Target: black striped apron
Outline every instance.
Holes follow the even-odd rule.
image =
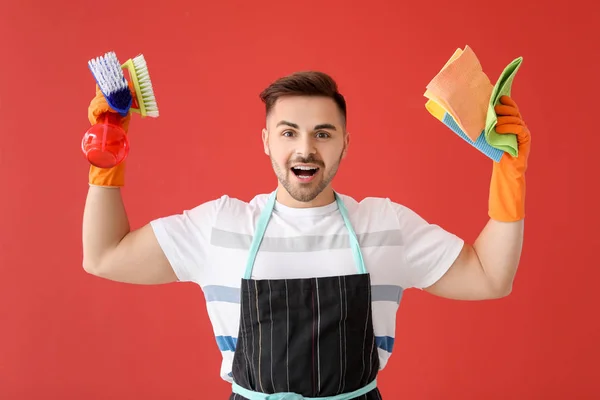
[[[273,192],[258,221],[241,287],[240,297],[241,311],[239,332],[232,366],[233,388],[230,400],[290,400],[313,399],[342,400],[382,400],[376,385],[376,379],[379,369],[379,360],[372,323],[370,275],[366,271],[356,235],[352,227],[344,204],[336,192],[336,200],[349,233],[350,247],[359,273],[353,275],[298,279],[251,280],[252,268],[274,206],[277,193]]]

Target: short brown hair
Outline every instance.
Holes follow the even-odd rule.
[[[278,79],[272,83],[260,93],[260,98],[266,106],[266,114],[268,115],[275,103],[280,97],[287,96],[321,96],[328,97],[334,100],[341,112],[345,124],[347,119],[346,102],[342,94],[339,93],[337,84],[333,78],[325,73],[317,71],[301,71]]]

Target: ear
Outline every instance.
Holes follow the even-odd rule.
[[[266,155],[271,155],[269,154],[268,137],[268,132],[266,128],[263,128],[262,131],[262,139],[263,143],[264,151]]]
[[[350,132],[346,132],[344,138],[344,149],[342,154],[342,158],[345,158],[347,154],[347,152],[350,142]]]

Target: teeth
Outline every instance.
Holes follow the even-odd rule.
[[[293,169],[306,170],[314,170],[318,169],[316,167],[304,166],[297,166],[292,168],[295,168]]]

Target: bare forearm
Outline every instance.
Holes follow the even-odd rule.
[[[486,276],[489,280],[490,286],[500,293],[509,293],[512,288],[512,284],[515,277],[520,260],[523,243],[524,231],[524,220],[513,222],[501,222],[490,219],[473,245]]]
[[[130,226],[122,199],[120,188],[113,188],[90,186],[86,201],[83,218],[83,230],[82,234],[83,242],[83,265],[85,269],[91,272],[99,268],[103,258],[130,232]]]

